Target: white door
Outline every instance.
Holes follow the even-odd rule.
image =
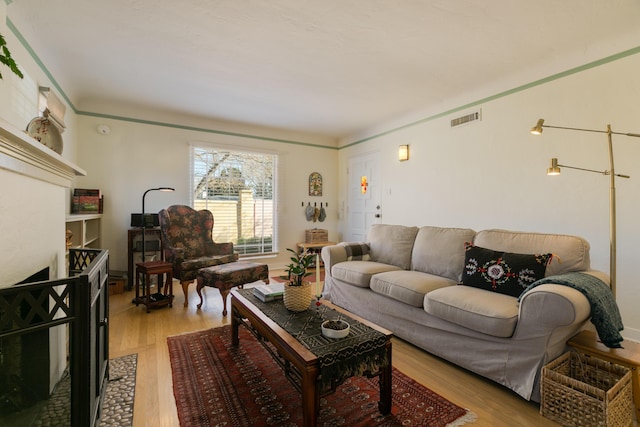
[[[365,241],[368,232],[372,224],[381,222],[382,214],[382,209],[380,201],[379,162],[379,153],[376,152],[350,158],[347,176],[348,182],[348,190],[349,194],[348,198],[347,215],[348,220],[347,224],[346,241],[354,242],[361,241]]]

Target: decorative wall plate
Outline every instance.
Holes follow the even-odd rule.
[[[63,148],[63,142],[62,137],[57,127],[46,118],[42,117],[36,117],[29,122],[26,130],[29,135],[47,147],[59,154],[62,154]]]
[[[309,175],[309,196],[323,196],[323,179],[321,174],[317,172],[314,172]]]

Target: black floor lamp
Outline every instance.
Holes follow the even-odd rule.
[[[147,193],[153,191],[157,191],[172,192],[176,189],[169,187],[158,187],[156,188],[152,188],[145,191],[142,198],[142,228],[143,226],[142,235],[142,262],[145,262],[145,232],[147,224],[145,216],[145,200]]]
[[[544,124],[544,119],[539,119],[536,125],[531,129],[531,133],[535,135],[541,135],[544,128],[549,128],[566,130],[607,134],[607,138],[609,159],[609,169],[603,171],[581,168],[558,164],[558,159],[554,157],[551,161],[551,167],[547,169],[547,175],[556,175],[560,174],[560,167],[563,167],[590,172],[599,173],[610,177],[610,277],[611,289],[615,297],[616,294],[616,204],[615,177],[628,178],[631,176],[615,173],[612,139],[612,135],[622,135],[640,138],[640,134],[632,133],[613,132],[609,123],[606,130],[599,130],[554,126]]]

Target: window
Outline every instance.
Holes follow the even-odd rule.
[[[275,199],[275,175],[277,155],[257,152],[235,151],[224,148],[195,146],[192,149],[192,186],[193,208],[197,210],[206,209],[211,211],[214,217],[213,240],[217,242],[233,242],[235,250],[241,255],[263,254],[272,253],[274,249]]]

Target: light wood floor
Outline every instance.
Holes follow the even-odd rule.
[[[166,307],[156,309],[147,314],[143,306],[132,304],[133,291],[110,296],[110,359],[137,352],[138,358],[137,382],[134,409],[134,427],[159,426],[174,427],[179,426],[173,393],[171,373],[166,337],[229,324],[229,317],[222,317],[222,301],[218,290],[206,288],[203,310],[195,310],[198,299],[194,283],[190,287],[188,308],[183,307],[184,298],[181,287],[175,282],[174,288],[175,300],[172,308]],[[460,406],[470,409],[478,416],[478,421],[470,426],[512,427],[517,426],[558,426],[539,414],[539,406],[526,401],[507,389],[461,369],[449,363],[434,357],[399,339],[393,339],[393,365],[399,370]]]

